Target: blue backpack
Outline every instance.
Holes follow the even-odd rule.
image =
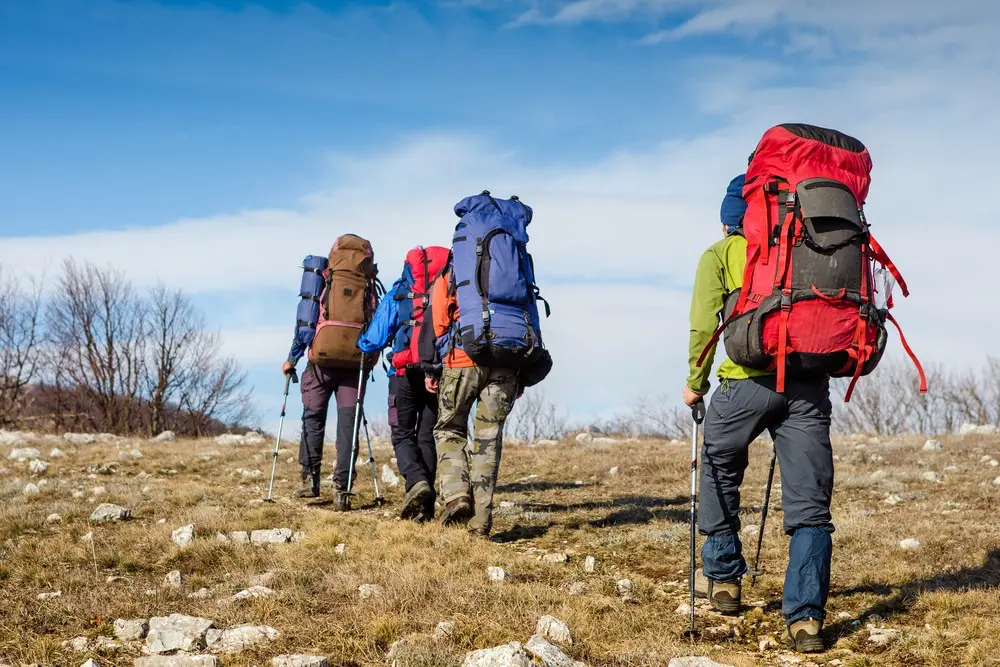
[[[532,219],[532,209],[513,196],[508,200],[493,198],[487,190],[480,195],[465,198],[455,206],[455,213],[461,219],[455,230],[452,248],[451,288],[458,303],[457,331],[452,334],[452,344],[460,347],[476,365],[520,370],[524,386],[535,384],[543,379],[551,367],[551,359],[543,344],[537,301],[544,301],[547,317],[550,307],[540,296],[535,280],[533,261],[527,250],[528,237],[526,228]]]

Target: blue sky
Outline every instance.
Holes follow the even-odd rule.
[[[457,0],[437,2],[113,2],[106,0],[6,0],[0,11],[0,266],[27,274],[69,255],[123,268],[140,284],[159,280],[190,290],[249,369],[266,414],[281,381],[271,371],[286,353],[302,255],[324,253],[336,235],[350,230],[372,238],[385,278],[395,278],[406,247],[448,241],[454,202],[487,186],[500,193],[516,192],[536,208],[532,245],[543,285],[555,308],[548,335],[558,365],[545,390],[578,416],[614,412],[645,392],[677,393],[684,376],[688,282],[699,252],[716,238],[718,199],[766,127],[792,119],[840,128],[868,144],[876,164],[869,209],[877,234],[909,278],[915,296],[899,310],[913,343],[928,361],[973,364],[990,349],[940,318],[941,312],[961,312],[964,325],[987,330],[994,317],[940,280],[946,267],[966,285],[990,281],[988,247],[996,239],[990,202],[974,196],[957,212],[941,182],[973,185],[992,169],[1000,148],[994,115],[1000,99],[994,34],[1000,34],[1000,8],[983,0],[930,3],[845,1],[837,4],[783,0]],[[945,228],[983,243],[932,245]]]

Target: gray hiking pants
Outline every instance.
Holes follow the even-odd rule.
[[[699,529],[703,535],[739,534],[740,489],[748,463],[749,444],[767,429],[773,439],[781,476],[782,503],[785,533],[789,534],[802,527],[832,527],[830,508],[834,478],[830,432],[832,408],[827,380],[787,381],[784,395],[774,392],[775,378],[771,376],[744,380],[726,381],[713,395],[706,414],[700,483]]]
[[[774,376],[726,382],[713,394],[706,416],[700,485],[699,529],[708,538],[702,548],[705,575],[714,580],[727,581],[742,577],[747,570],[739,534],[740,489],[748,463],[749,446],[766,428],[772,436],[781,475],[782,503],[785,532],[791,537],[783,598],[783,614],[789,623],[808,618],[823,620],[829,590],[833,527],[830,509],[834,480],[834,472],[830,437],[831,405],[827,379],[788,381],[784,395],[774,392]]]

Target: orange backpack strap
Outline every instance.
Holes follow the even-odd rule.
[[[892,314],[887,311],[886,314],[887,320],[891,322],[896,328],[900,338],[901,343],[905,351],[912,361],[918,372],[920,380],[919,390],[921,394],[927,393],[928,387],[926,376],[923,368],[919,360],[907,342],[900,326]]]
[[[898,269],[874,237],[869,233],[869,241],[871,249],[872,259],[885,266],[900,287],[902,293],[905,297],[909,297],[909,291],[905,281],[902,277]]]

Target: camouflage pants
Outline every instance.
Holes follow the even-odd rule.
[[[440,483],[440,497],[444,503],[463,497],[471,497],[476,513],[468,525],[469,529],[491,528],[494,493],[502,450],[503,427],[515,401],[518,388],[516,372],[508,370],[473,367],[472,368],[444,369],[438,390],[439,414],[434,434],[438,455],[438,472]],[[469,418],[473,404],[477,402],[472,442],[468,438]]]

